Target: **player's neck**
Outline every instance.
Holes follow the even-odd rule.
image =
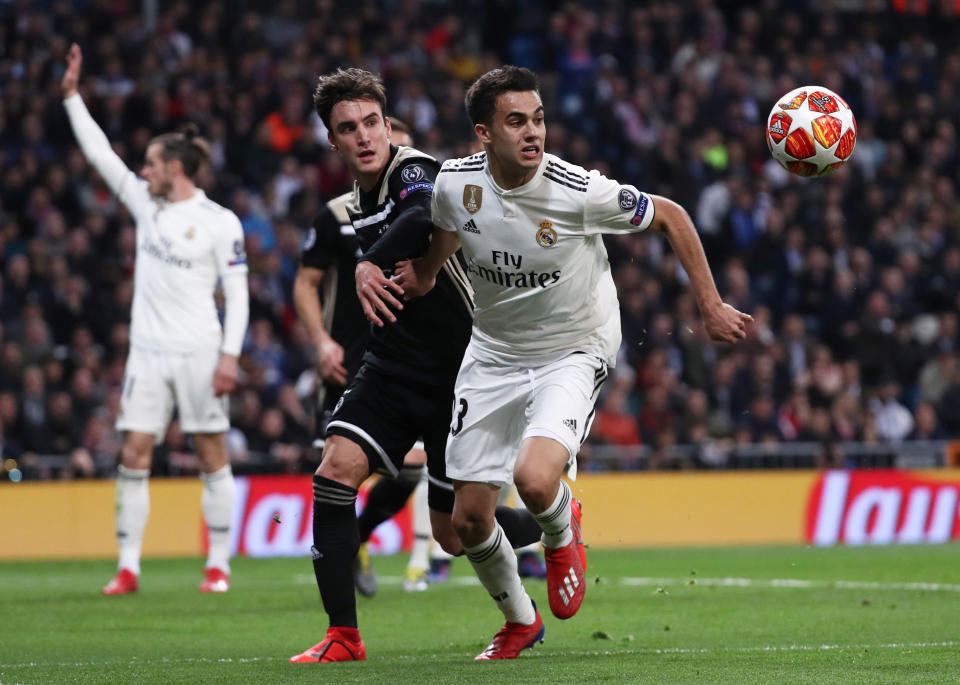
[[[504,165],[493,155],[488,151],[488,162],[491,175],[499,187],[505,190],[511,190],[519,187],[532,180],[536,174],[539,167],[529,168],[512,165],[508,166]]]
[[[365,174],[354,173],[360,188],[363,192],[368,192],[375,188],[379,180],[383,170],[381,169],[375,173],[363,173]]]
[[[166,195],[166,200],[172,203],[179,202],[191,199],[197,192],[197,188],[191,180],[184,178],[174,180],[170,192]]]

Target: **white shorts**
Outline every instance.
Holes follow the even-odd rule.
[[[491,483],[502,486],[512,482],[514,466],[522,440],[536,436],[552,438],[566,447],[569,453],[569,477],[576,477],[576,456],[590,429],[594,415],[594,405],[600,388],[608,374],[606,362],[590,354],[574,353],[554,362],[535,368],[529,368],[483,362],[472,356],[472,348],[468,346],[456,382],[453,417],[446,455],[448,477],[454,480]]]
[[[213,391],[213,376],[221,354],[217,348],[206,348],[187,353],[166,353],[131,347],[125,368],[123,391],[117,425],[118,430],[152,434],[162,442],[175,405],[178,411],[181,430],[185,433],[220,433],[229,430],[228,396],[215,397]]]

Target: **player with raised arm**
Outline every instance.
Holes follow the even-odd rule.
[[[544,638],[543,621],[520,581],[514,556],[492,514],[500,488],[513,480],[521,497],[542,528],[546,554],[549,606],[556,617],[567,620],[577,612],[584,598],[586,558],[580,530],[580,508],[561,474],[575,478],[576,456],[592,422],[597,394],[615,360],[621,339],[618,300],[601,234],[638,232],[651,228],[665,234],[688,274],[710,338],[730,343],[743,338],[749,317],[721,301],[694,226],[682,208],[666,198],[647,194],[544,152],[545,131],[544,112],[535,75],[527,69],[507,66],[485,73],[467,90],[466,108],[485,152],[443,163],[432,197],[432,219],[437,228],[425,259],[399,264],[395,280],[409,298],[429,291],[441,264],[461,246],[475,291],[475,326],[456,381],[455,406],[447,455],[447,473],[456,488],[453,523],[480,580],[507,620],[477,660],[509,659]]]
[[[71,126],[83,153],[135,219],[137,242],[129,352],[117,428],[125,433],[116,492],[116,527],[119,549],[118,573],[102,590],[108,596],[137,591],[143,534],[149,511],[148,484],[154,441],[163,438],[175,404],[183,431],[193,435],[203,481],[202,506],[209,533],[209,550],[201,592],[227,592],[230,582],[229,543],[234,497],[234,483],[224,438],[229,426],[227,395],[236,388],[239,355],[248,320],[247,269],[241,223],[232,212],[208,199],[192,180],[209,155],[208,146],[192,131],[159,135],[149,143],[140,178],[126,167],[86,108],[77,88],[82,64],[81,48],[71,45],[61,87]],[[221,330],[214,297],[219,279],[226,299],[225,322]]]
[[[315,109],[329,131],[329,142],[355,177],[354,192],[346,208],[362,252],[355,268],[355,288],[365,315],[374,323],[359,370],[338,401],[325,432],[321,463],[314,476],[313,566],[329,625],[324,640],[289,660],[295,663],[365,660],[365,648],[358,630],[352,566],[360,545],[355,506],[358,486],[374,471],[397,477],[405,456],[418,438],[424,440],[429,478],[428,500],[434,537],[449,553],[458,554],[463,549],[451,522],[453,487],[445,473],[444,456],[452,406],[454,382],[472,325],[472,292],[458,256],[452,253],[438,267],[436,287],[424,297],[405,305],[397,299],[403,294],[386,275],[397,261],[425,254],[433,228],[430,218],[430,199],[439,164],[419,150],[391,145],[391,124],[385,116],[386,94],[379,77],[354,67],[321,76],[314,95]],[[496,512],[516,547],[535,541],[539,529],[529,512],[502,508]],[[392,287],[396,294],[381,294]]]
[[[335,407],[345,388],[358,370],[369,335],[369,324],[364,316],[354,288],[354,270],[357,259],[362,253],[347,210],[352,191],[328,201],[305,236],[301,258],[293,289],[294,303],[317,351],[318,388],[315,447],[323,448],[323,435]],[[354,564],[354,578],[357,589],[364,596],[373,596],[379,586],[367,546],[369,538],[377,526],[400,511],[413,493],[418,493],[414,506],[414,544],[403,585],[406,592],[426,589],[429,550],[432,540],[426,494],[425,454],[421,441],[408,454],[397,478],[380,478],[368,491],[366,504],[358,519],[361,546]],[[391,116],[391,142],[400,147],[414,147],[407,125]]]

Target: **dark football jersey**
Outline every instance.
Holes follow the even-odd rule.
[[[384,320],[384,327],[372,327],[364,362],[375,366],[385,373],[419,382],[452,387],[471,333],[473,305],[472,292],[460,253],[450,258],[438,274],[435,287],[425,296],[406,301],[394,324]],[[377,252],[378,263],[387,275],[391,274],[394,261],[423,256],[427,250],[432,227],[430,220],[430,199],[439,165],[433,158],[412,148],[391,148],[391,159],[375,187],[365,193],[357,187],[347,208],[361,248],[368,258]],[[412,224],[408,221],[402,236],[391,233],[395,221],[408,210],[418,212],[414,231],[409,231]]]
[[[347,204],[352,196],[352,192],[330,200],[316,219],[304,239],[301,260],[303,266],[324,270],[320,291],[324,327],[335,341],[344,348],[344,366],[347,371],[347,384],[359,369],[369,335],[370,325],[364,315],[355,290],[354,272],[357,258],[361,252],[357,238],[346,209]],[[328,404],[335,403],[344,386],[327,387],[326,399]]]

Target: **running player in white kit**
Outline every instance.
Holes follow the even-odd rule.
[[[77,90],[83,57],[76,43],[70,49],[61,87],[70,122],[83,153],[136,220],[137,245],[129,352],[117,428],[125,432],[116,493],[116,526],[119,549],[118,573],[102,590],[107,596],[137,591],[143,534],[149,511],[148,481],[154,440],[162,440],[175,405],[183,431],[193,435],[203,481],[202,506],[209,533],[209,551],[200,592],[226,592],[229,588],[229,539],[234,497],[234,484],[224,436],[228,429],[227,394],[236,388],[239,356],[248,320],[247,266],[241,225],[234,213],[208,199],[191,179],[208,156],[207,145],[192,132],[162,134],[149,144],[140,178],[125,166],[87,110]],[[226,301],[225,322],[222,331],[213,297],[219,278]]]
[[[499,490],[513,480],[524,503],[542,527],[547,566],[549,607],[562,620],[576,614],[585,593],[586,556],[580,533],[580,507],[561,475],[576,476],[576,455],[591,426],[597,394],[615,360],[622,339],[617,296],[601,234],[638,232],[651,228],[665,234],[688,274],[710,338],[731,343],[743,338],[750,317],[721,302],[695,228],[681,206],[544,153],[545,122],[536,76],[527,69],[508,66],[485,73],[468,89],[466,107],[485,152],[442,164],[432,198],[433,241],[424,259],[399,264],[393,290],[411,298],[429,289],[442,261],[461,246],[475,292],[475,316],[472,335],[457,378],[453,419],[447,449],[447,473],[456,487],[453,523],[482,584],[494,599],[508,621],[477,660],[512,658],[544,637],[543,621],[519,579],[515,558],[492,514]],[[395,296],[385,290],[383,300]]]

